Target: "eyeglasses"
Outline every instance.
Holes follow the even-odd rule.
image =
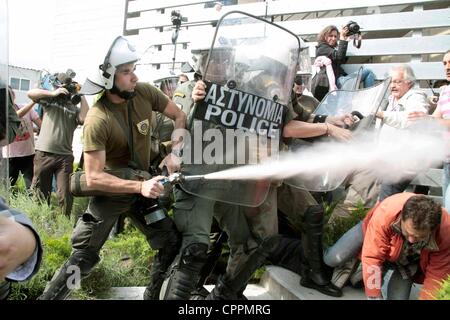
[[[396,85],[401,84],[407,81],[403,80],[393,80],[390,82]]]

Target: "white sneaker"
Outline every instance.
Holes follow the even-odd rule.
[[[357,258],[352,258],[345,263],[337,267],[335,267],[332,277],[331,282],[336,286],[341,289],[343,288],[350,278],[356,269],[358,264],[357,263],[359,262]]]

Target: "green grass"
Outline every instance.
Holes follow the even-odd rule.
[[[441,287],[437,293],[435,297],[436,300],[450,300],[450,274],[447,279],[441,282]]]
[[[149,279],[149,267],[154,253],[150,248],[145,238],[140,232],[130,225],[123,234],[106,242],[100,254],[102,259],[89,276],[81,282],[81,289],[73,293],[76,299],[94,299],[102,296],[110,288],[114,286],[145,286]],[[44,202],[39,202],[23,193],[19,192],[10,197],[10,205],[26,213],[33,222],[41,238],[44,249],[43,259],[40,270],[31,280],[23,283],[14,284],[10,298],[15,300],[36,299],[43,291],[47,282],[51,279],[56,270],[60,267],[70,255],[71,251],[70,237],[73,229],[73,222],[60,213],[53,207]],[[87,204],[87,198],[75,198],[74,205],[74,214],[83,212]]]
[[[87,300],[107,297],[106,293],[110,287],[146,286],[149,280],[149,267],[155,253],[149,246],[143,235],[129,223],[124,232],[118,236],[106,242],[100,254],[101,260],[88,277],[82,281],[80,290],[75,291],[73,295],[75,299]],[[43,262],[39,271],[32,279],[26,282],[14,284],[9,300],[34,300],[42,293],[47,283],[70,255],[71,251],[70,238],[74,223],[58,212],[54,206],[32,199],[19,188],[18,192],[10,197],[10,205],[26,213],[33,222],[41,237],[44,248]],[[367,210],[360,205],[349,218],[337,219],[332,225],[326,224],[324,231],[324,238],[325,246],[331,245],[336,241],[350,228],[363,219]],[[442,283],[442,287],[436,296],[437,300],[450,300],[450,277]],[[75,198],[73,210],[74,215],[83,213],[87,205],[87,198]],[[264,267],[257,269],[250,282],[253,283],[258,282],[265,271]],[[333,206],[325,207],[325,221],[329,219]],[[223,253],[227,252],[226,245]]]

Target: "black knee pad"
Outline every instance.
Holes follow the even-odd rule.
[[[181,254],[182,260],[186,262],[187,263],[198,262],[202,262],[206,261],[207,257],[208,244],[198,243],[193,243],[184,248]]]

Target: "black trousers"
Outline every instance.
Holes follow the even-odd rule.
[[[33,175],[33,165],[34,155],[29,155],[31,156],[17,157],[9,158],[9,177],[11,182],[11,186],[15,185],[18,179],[20,171],[22,173],[24,178],[25,184],[28,190],[31,186]]]

